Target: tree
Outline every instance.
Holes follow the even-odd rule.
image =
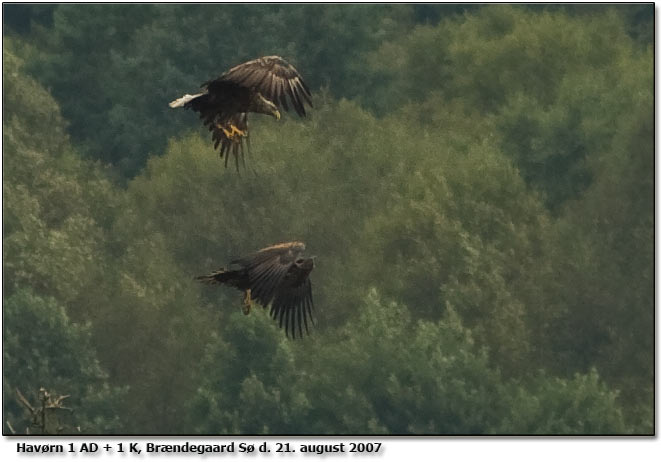
[[[550,377],[540,371],[527,381],[507,381],[489,362],[487,352],[477,346],[455,312],[449,309],[439,321],[414,321],[405,305],[383,302],[373,289],[363,300],[348,323],[336,332],[326,332],[299,342],[286,342],[265,312],[256,312],[247,317],[235,312],[222,330],[210,343],[200,367],[208,371],[190,405],[190,423],[187,431],[206,433],[285,433],[363,434],[380,433],[415,434],[474,434],[503,433],[532,434],[619,433],[625,431],[621,413],[615,401],[615,394],[607,388],[594,372],[567,380]]]
[[[64,308],[53,299],[39,297],[30,289],[22,288],[3,302],[3,332],[4,336],[3,369],[4,412],[8,420],[15,425],[23,421],[24,410],[14,397],[17,391],[31,396],[41,387],[47,387],[51,392],[70,395],[67,405],[75,410],[71,421],[84,433],[122,433],[123,427],[118,412],[119,405],[127,390],[109,384],[107,374],[100,366],[92,340],[90,326],[73,323],[66,314]],[[78,433],[69,428],[68,433]]]
[[[51,89],[70,125],[69,133],[87,156],[115,165],[126,179],[135,176],[144,165],[148,155],[162,153],[168,138],[191,126],[196,118],[168,111],[167,103],[184,92],[191,92],[200,84],[239,63],[262,55],[281,54],[297,66],[313,90],[325,84],[337,95],[353,95],[361,91],[362,77],[362,51],[375,48],[382,39],[398,35],[411,23],[411,7],[402,5],[365,6],[356,5],[61,5],[54,12],[53,27],[34,34],[40,52],[30,63],[30,71],[43,84]],[[326,46],[332,39],[334,47]]]
[[[4,287],[10,294],[16,287],[31,286],[41,294],[54,296],[64,303],[73,302],[98,275],[103,263],[104,225],[109,222],[116,199],[111,184],[98,166],[81,160],[71,146],[65,132],[65,123],[55,102],[41,86],[23,73],[22,62],[14,52],[20,46],[7,39],[3,50],[4,80],[3,149],[6,156],[3,173],[4,210],[3,247]]]
[[[539,309],[530,311],[538,321],[535,336],[540,339],[538,357],[555,372],[586,371],[596,366],[604,379],[621,391],[619,398],[625,410],[627,420],[641,432],[651,431],[653,418],[644,409],[651,410],[653,382],[653,315],[654,311],[653,270],[654,217],[653,194],[653,135],[650,91],[639,93],[638,109],[621,121],[611,146],[592,159],[597,177],[582,199],[568,204],[565,217],[555,223],[546,241],[548,263],[532,269],[530,276],[540,283],[526,298]]]
[[[433,93],[438,93],[445,104],[453,101],[473,111],[493,117],[501,149],[514,160],[528,184],[540,192],[550,210],[555,210],[567,200],[578,197],[592,181],[594,173],[587,166],[590,153],[602,149],[612,138],[614,120],[623,117],[634,109],[629,95],[651,85],[646,77],[651,64],[650,49],[642,50],[627,34],[621,10],[601,6],[597,15],[570,15],[567,11],[533,11],[521,6],[489,6],[461,20],[449,19],[434,25],[418,26],[404,39],[384,43],[369,59],[374,72],[370,86],[380,97],[364,96],[362,102],[380,102],[376,109],[382,112],[414,100],[419,104]]]
[[[440,7],[423,14],[415,7],[213,6],[145,5],[120,7],[57,7],[52,28],[33,24],[26,42],[12,38],[4,41],[4,302],[12,304],[10,361],[34,362],[44,374],[11,370],[7,390],[33,391],[42,386],[52,394],[78,396],[74,407],[91,410],[84,428],[133,433],[299,433],[649,433],[653,431],[653,70],[651,49],[632,30],[632,18],[623,7],[479,7],[457,16]],[[191,114],[173,118],[163,103],[236,62],[266,53],[281,53],[294,61],[316,92],[314,109],[306,120],[253,118],[247,171],[227,171]],[[299,239],[319,258],[311,277],[318,321],[310,337],[292,343],[260,307],[243,317],[240,294],[227,288],[205,288],[193,279],[265,245]],[[81,347],[86,353],[63,364],[52,354]],[[121,177],[91,159],[104,159],[124,169]],[[21,406],[12,396],[4,405],[17,417]],[[327,48],[327,34],[346,46]],[[52,34],[52,43],[40,42],[39,31]],[[237,30],[220,41],[218,30]],[[249,41],[260,24],[265,33]],[[40,84],[47,81],[57,100]]]

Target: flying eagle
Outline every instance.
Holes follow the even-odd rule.
[[[210,284],[223,284],[234,287],[244,292],[243,307],[244,314],[249,314],[253,299],[266,308],[271,303],[270,316],[279,323],[281,329],[284,326],[287,336],[291,333],[295,339],[297,329],[300,338],[303,334],[303,326],[308,334],[308,317],[313,325],[312,315],[313,303],[309,275],[314,267],[314,257],[305,258],[303,254],[305,247],[304,243],[296,241],[269,246],[246,257],[230,261],[230,267],[234,266],[234,269],[221,269],[208,275],[196,277],[199,281]]]
[[[248,137],[247,113],[251,112],[270,115],[280,120],[279,107],[289,111],[288,100],[300,117],[305,116],[305,103],[312,107],[311,94],[301,76],[293,66],[279,56],[266,56],[237,65],[214,80],[208,81],[202,84],[203,92],[193,95],[187,94],[169,103],[170,108],[190,108],[199,113],[204,124],[211,131],[215,149],[221,144],[220,157],[226,154],[225,163],[226,168],[230,152],[235,157],[237,172],[239,168],[239,153],[246,164],[243,152],[243,139]]]

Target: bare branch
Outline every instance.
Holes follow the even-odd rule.
[[[33,408],[24,396],[20,391],[19,389],[16,389],[17,398],[20,404],[21,404],[27,408],[30,413],[34,416],[38,415],[37,414],[37,411]]]

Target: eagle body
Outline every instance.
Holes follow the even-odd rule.
[[[208,275],[199,277],[196,279],[209,284],[221,284],[230,286],[238,289],[242,291],[247,291],[250,287],[248,272],[244,269],[236,270],[227,270],[223,268]]]
[[[253,112],[280,117],[277,107],[264,98],[259,92],[253,92],[246,88],[232,82],[220,81],[213,81],[208,84],[207,92],[191,96],[183,102],[183,107],[192,109],[202,114],[213,114],[215,123],[226,125],[236,114],[241,113]],[[179,100],[175,100],[170,107],[180,107]]]
[[[197,277],[199,281],[210,284],[221,284],[237,288],[245,293],[244,302],[254,300],[264,307],[271,306],[270,313],[271,317],[279,322],[280,328],[284,327],[287,335],[291,334],[295,338],[298,330],[299,337],[303,335],[303,326],[308,334],[308,318],[313,324],[312,313],[313,305],[311,287],[309,276],[314,267],[314,257],[308,258],[302,256],[306,246],[300,241],[278,244],[265,248],[245,257],[230,261],[230,269],[222,269],[208,275]]]
[[[202,86],[205,91],[192,95],[187,94],[173,101],[169,105],[173,108],[185,107],[199,113],[204,124],[211,131],[215,149],[220,145],[220,156],[227,154],[225,161],[226,167],[230,152],[234,156],[238,170],[239,155],[243,156],[243,139],[248,137],[247,113],[253,112],[280,118],[280,107],[288,112],[290,104],[300,117],[306,116],[305,103],[312,107],[310,91],[297,70],[285,60],[277,56],[268,56],[249,61],[234,67],[216,79],[205,82]]]

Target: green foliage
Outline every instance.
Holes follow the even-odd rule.
[[[95,303],[93,313],[95,339],[99,347],[99,357],[115,381],[131,385],[131,392],[120,405],[122,414],[132,416],[126,425],[130,433],[177,433],[184,418],[181,402],[196,388],[195,378],[198,371],[198,360],[208,335],[208,327],[218,321],[212,314],[201,310],[197,286],[190,275],[175,266],[163,241],[158,235],[150,236],[140,234],[121,244],[125,246],[114,255],[103,281],[99,281],[100,287],[89,295],[89,301]]]
[[[414,321],[405,306],[382,302],[372,290],[340,333],[337,340],[316,351],[316,357],[308,364],[323,364],[322,370],[307,374],[309,393],[322,408],[316,411],[310,425],[315,433],[329,426],[339,433],[370,433],[375,432],[398,433],[488,433],[490,427],[501,412],[496,396],[499,383],[498,373],[489,368],[487,354],[475,347],[468,331],[463,328],[455,313],[451,312],[438,322]],[[349,401],[345,403],[344,396],[349,396]]]
[[[434,26],[424,25],[416,26],[411,34],[401,40],[384,43],[379,51],[371,56],[370,63],[387,79],[380,84],[396,90],[386,102],[390,108],[397,101],[392,98],[426,99],[429,92],[441,92],[447,100],[457,99],[472,107],[487,111],[497,110],[518,94],[533,96],[543,105],[553,102],[567,75],[600,70],[628,52],[632,42],[623,31],[622,20],[606,8],[601,9],[606,14],[575,18],[563,13],[533,12],[522,6],[492,6],[458,20],[451,18]]]
[[[31,62],[32,73],[51,89],[70,125],[70,133],[89,155],[117,166],[123,176],[132,177],[143,167],[149,154],[162,152],[169,137],[196,123],[196,117],[168,110],[167,103],[239,63],[262,55],[281,54],[298,66],[312,89],[327,85],[336,94],[353,96],[362,91],[361,53],[375,48],[383,39],[399,35],[411,22],[411,7],[402,5],[120,5],[59,5],[54,13],[53,27],[35,36],[43,52]]]
[[[66,314],[64,308],[51,298],[41,298],[28,289],[21,289],[3,302],[3,399],[6,418],[20,431],[19,423],[28,420],[23,416],[26,412],[15,399],[16,390],[31,398],[41,386],[60,393],[71,395],[66,404],[75,411],[71,422],[84,433],[121,433],[123,429],[116,405],[125,394],[126,390],[108,384],[108,376],[101,367],[97,359],[89,325],[74,324]]]
[[[137,406],[151,406],[154,411],[148,416],[123,419],[126,431],[134,431],[142,425],[154,424],[156,429],[171,430],[181,416],[171,410],[163,401],[186,391],[199,345],[188,340],[205,320],[182,308],[197,305],[192,281],[171,265],[167,252],[156,238],[140,234],[125,242],[113,236],[116,207],[128,211],[122,191],[117,189],[98,166],[80,159],[69,144],[57,105],[41,87],[22,73],[21,62],[13,52],[14,44],[10,41],[4,48],[5,92],[3,146],[7,158],[4,167],[3,190],[5,207],[3,217],[4,230],[3,262],[5,298],[27,286],[41,297],[55,297],[59,305],[66,307],[68,315],[79,322],[90,322],[99,357],[115,385],[131,385],[131,393],[121,402],[109,403],[114,412],[127,416]],[[177,330],[183,335],[173,340],[163,335],[163,330]],[[182,375],[161,381],[174,366]],[[52,388],[49,383],[32,385]]]
[[[19,34],[26,34],[30,32],[32,24],[51,25],[52,21],[53,12],[56,6],[51,4],[28,4],[8,3],[3,5],[3,26]]]
[[[408,309],[402,305],[382,302],[373,289],[359,307],[358,313],[338,332],[298,342],[285,341],[264,313],[247,317],[234,313],[223,330],[225,342],[218,335],[212,339],[201,365],[208,372],[191,403],[190,427],[186,431],[208,433],[308,433],[361,434],[378,433],[417,434],[554,433],[623,433],[622,416],[615,402],[615,394],[609,391],[594,372],[577,376],[570,381],[538,375],[524,386],[504,379],[490,366],[486,352],[478,348],[454,311],[450,310],[437,322],[412,320]]]
[[[294,385],[300,372],[294,369],[293,350],[307,344],[309,340],[297,345],[284,338],[281,332],[261,309],[257,308],[248,317],[236,311],[222,322],[222,335],[213,333],[200,363],[200,368],[205,371],[198,388],[191,400],[187,431],[208,434],[243,433],[294,433],[301,422],[299,406],[306,407],[306,399]]]
[[[32,79],[22,74],[22,62],[13,52],[14,42],[8,41],[3,49],[4,83],[3,151],[5,155],[3,185],[4,202],[3,217],[3,231],[4,289],[10,292],[16,287],[28,285],[39,289],[39,293],[55,296],[65,302],[72,301],[97,274],[102,264],[98,258],[105,238],[100,225],[107,222],[115,204],[115,192],[105,175],[95,166],[81,160],[72,149],[65,134],[65,123],[54,100]]]
[[[610,391],[601,381],[596,371],[592,370],[584,375],[577,374],[571,379],[552,378],[542,374],[525,387],[518,387],[518,390],[503,397],[507,401],[502,404],[511,408],[511,415],[505,418],[496,432],[506,434],[513,433],[547,435],[560,435],[576,433],[583,434],[621,434],[627,432],[622,415],[617,406],[617,393]]]
[[[446,20],[435,26],[418,26],[404,39],[385,43],[368,60],[376,72],[373,87],[380,97],[372,97],[370,92],[361,99],[367,102],[379,102],[378,110],[384,111],[410,100],[425,101],[430,93],[439,93],[445,101],[454,102],[493,117],[503,152],[512,157],[527,182],[542,194],[548,206],[554,209],[568,199],[577,197],[591,182],[594,173],[586,166],[586,154],[601,149],[611,141],[616,123],[637,107],[639,97],[632,100],[631,95],[638,95],[651,87],[651,49],[640,51],[627,34],[625,24],[617,9],[601,8],[601,14],[578,16],[560,12],[534,12],[523,6],[493,6],[466,17],[464,21]]]
[[[263,5],[57,5],[52,22],[35,20],[20,40],[5,36],[3,52],[3,244],[4,285],[6,389],[27,392],[42,386],[73,397],[86,431],[145,433],[519,433],[532,434],[653,433],[654,194],[653,59],[645,38],[645,14],[621,6],[549,7],[487,6],[458,11],[458,7]],[[273,52],[289,57],[315,89],[315,107],[307,119],[252,117],[248,170],[225,169],[192,113],[168,111],[167,101],[238,61]],[[309,338],[291,342],[259,306],[248,317],[240,313],[241,295],[232,289],[200,286],[194,279],[262,246],[291,239],[304,240],[319,264],[311,275],[318,321]],[[20,408],[7,394],[4,408],[16,419]],[[113,163],[122,171],[106,168],[88,159]]]
[[[595,365],[602,376],[621,389],[621,400],[631,407],[651,406],[652,400],[654,333],[653,327],[654,285],[654,229],[653,134],[651,107],[641,104],[622,124],[609,148],[593,158],[597,178],[582,200],[569,204],[564,217],[556,221],[546,243],[550,260],[529,273],[534,279],[546,281],[529,294],[529,303],[538,302],[534,315],[538,321],[539,359],[554,370],[567,374],[576,369],[584,371]],[[546,329],[557,333],[553,336],[545,335]]]

